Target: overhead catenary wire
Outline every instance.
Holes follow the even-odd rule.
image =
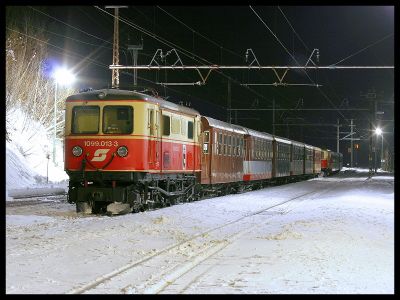
[[[74,29],[79,31],[87,35],[100,40],[104,42],[108,43],[112,45],[113,43],[109,41],[103,39],[89,33],[77,27],[73,26],[58,19],[43,12],[31,6],[27,6],[30,8],[35,11],[61,23],[62,23],[67,26]]]
[[[329,66],[334,66],[343,61],[361,52],[372,46],[377,44],[377,43],[381,42],[386,39],[393,34],[389,34],[383,38],[373,43],[351,55],[341,60],[334,64],[333,64]],[[292,25],[284,13],[280,8],[278,5],[278,7],[279,9],[288,23],[289,25],[295,33],[296,35],[302,43],[307,50],[311,51],[309,48],[301,38],[299,34],[297,34],[297,33]],[[338,100],[339,98],[335,91],[330,84],[330,81],[324,73],[326,79],[328,80],[328,84],[331,89],[337,98]],[[355,131],[360,134],[357,128]],[[345,121],[347,121],[346,118]]]
[[[107,64],[102,63],[94,59],[88,58],[85,56],[77,53],[73,51],[64,49],[49,42],[40,39],[30,35],[8,27],[5,28],[9,30],[10,30],[42,43],[54,48],[58,50],[58,52],[71,57],[77,57],[82,58],[89,61],[91,64],[108,69],[109,69],[109,65]],[[196,98],[191,95],[181,91],[169,87],[165,87],[169,90],[176,92],[176,93]],[[150,82],[154,84],[157,84],[154,81],[138,76],[139,79]],[[121,72],[122,74],[130,76],[133,76],[133,74],[128,72]],[[217,106],[221,109],[226,109],[222,106],[214,103],[212,103],[212,105]],[[209,102],[210,101],[204,100],[201,101]]]
[[[309,52],[311,52],[310,48],[307,46],[300,36],[295,30],[291,23],[286,16],[278,4],[278,7],[279,11],[280,11],[287,22],[291,28],[292,30],[304,46]]]
[[[195,33],[201,37],[208,41],[215,46],[219,48],[220,52],[220,64],[222,64],[222,50],[224,50],[238,57],[243,58],[242,55],[238,54],[235,52],[231,50],[226,48],[202,34],[196,30],[186,24],[182,21],[177,18],[167,11],[158,6],[157,7],[169,16],[193,33]],[[291,101],[288,98],[278,91],[277,90],[273,90],[273,92],[277,94],[281,97],[287,101]],[[245,86],[249,87],[247,86],[249,85],[242,84],[240,85]],[[279,104],[278,107],[282,107]],[[259,75],[259,73],[256,74]],[[273,85],[275,84],[270,84]]]
[[[282,9],[278,6],[278,8],[281,13],[284,17],[287,22],[288,23],[292,30],[296,35],[306,49],[307,50],[310,52],[311,52],[310,48],[309,48],[300,36],[296,31],[293,26],[289,20],[286,16]],[[335,90],[330,86],[329,80],[326,75],[325,78],[328,79],[328,84],[333,91]],[[334,92],[335,94],[336,96],[336,92]],[[338,97],[337,97],[338,99],[340,98]]]
[[[205,62],[212,64],[212,63],[203,58],[196,54],[189,51],[159,36],[154,33],[147,30],[124,18],[119,16],[120,21],[144,33],[162,43],[170,47],[178,50],[184,55],[189,58],[191,58],[201,63]],[[216,72],[235,83],[236,84],[240,85],[240,82],[233,78],[227,75],[222,72],[217,70]],[[272,101],[264,97],[262,94],[261,94],[248,87],[244,87],[259,97],[268,101]],[[108,12],[97,6],[94,6],[98,9],[103,12],[112,16],[112,14]]]
[[[159,6],[156,7],[158,8],[175,20],[188,29],[194,33],[195,33],[201,37],[208,41],[214,45],[218,47],[222,50],[222,49],[238,57],[242,58],[242,56],[231,50],[224,47],[207,37],[195,30],[177,18]]]
[[[196,33],[198,35],[211,43],[215,46],[219,48],[220,60],[220,64],[222,64],[222,50],[224,50],[238,57],[243,58],[242,55],[239,54],[231,50],[226,48],[202,34],[196,30],[186,24],[182,21],[177,18],[167,11],[158,6],[157,7],[172,18],[185,27],[189,30]],[[291,101],[288,98],[278,91],[277,90],[273,90],[273,92],[277,94],[287,101]],[[239,85],[246,86],[242,84],[241,84]],[[257,75],[259,75],[258,72]],[[280,106],[279,104],[278,107]]]
[[[197,33],[197,32],[196,31],[196,33]],[[296,33],[296,35],[297,35],[297,34]]]
[[[375,42],[350,55],[344,58],[333,64],[330,65],[333,66],[334,66],[356,55],[377,44],[387,39],[392,36],[393,36],[393,33],[392,33],[390,34],[389,34]]]
[[[193,57],[193,55],[194,54],[180,47],[176,47],[176,45],[175,48],[179,48],[181,52],[185,55],[189,57]],[[334,104],[325,93],[321,90],[320,89],[320,93],[331,103],[331,105],[337,109]],[[144,29],[139,27],[140,29],[138,30],[141,30],[147,34],[160,41],[160,38],[154,34],[152,35],[142,30],[144,30]],[[170,44],[174,45],[174,44],[169,42],[164,39],[163,40],[165,41],[161,41],[165,44],[171,46]],[[127,24],[135,28],[135,24],[129,23],[129,21],[126,21]],[[202,60],[206,60],[198,56],[199,55],[194,55]],[[282,45],[289,54],[290,54],[284,45],[281,43]],[[309,77],[307,73],[306,72],[307,77],[313,82],[313,80]],[[343,117],[345,116],[339,112],[341,111],[337,111]],[[298,63],[294,57],[292,58]],[[222,74],[221,72],[220,74],[224,76],[223,72]],[[264,99],[265,99],[262,95],[261,97]],[[225,75],[225,77],[230,77]],[[276,37],[278,40],[280,39]],[[334,68],[336,67],[332,67],[330,68]],[[251,92],[255,93],[254,91]],[[99,8],[98,8],[98,9],[102,10]],[[137,26],[136,29],[138,29]],[[347,67],[350,68],[352,67]],[[304,67],[303,70],[304,72]]]
[[[279,43],[298,65],[300,66],[299,62],[295,59],[295,58],[287,49],[275,34],[268,26],[263,20],[252,7],[253,6],[249,6],[250,8],[258,18],[270,32],[278,41]],[[332,102],[332,100],[321,90],[323,89],[318,88],[318,90],[330,103],[333,107],[337,109],[336,105]],[[315,83],[310,77],[304,69],[301,71],[303,71],[313,84],[315,84]],[[345,116],[338,110],[337,111],[345,120]]]

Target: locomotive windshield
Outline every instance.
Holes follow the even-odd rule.
[[[105,106],[103,110],[103,133],[122,134],[128,134],[132,133],[133,129],[133,108],[130,106]]]
[[[133,108],[130,106],[105,106],[103,109],[103,133],[110,134],[129,134],[133,132]],[[71,131],[75,134],[99,134],[100,110],[100,106],[74,106],[72,112],[72,126]]]
[[[98,133],[99,129],[99,112],[100,110],[98,106],[75,106],[72,111],[72,133],[81,134]]]

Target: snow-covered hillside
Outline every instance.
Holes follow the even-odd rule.
[[[53,148],[52,139],[52,131],[47,132],[45,127],[24,114],[20,109],[15,109],[8,114],[6,122],[9,141],[6,141],[6,198],[11,190],[33,188],[60,186],[66,186],[68,177],[64,170],[62,141],[58,141],[56,149],[56,158],[57,166],[52,162],[52,152]],[[49,153],[50,159],[46,157]]]

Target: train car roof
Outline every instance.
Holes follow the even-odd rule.
[[[314,146],[306,144],[303,145],[307,148],[312,149],[314,148]]]
[[[202,118],[206,119],[209,125],[212,127],[224,130],[241,134],[246,134],[247,132],[246,128],[235,124],[230,124],[213,118],[205,116],[202,116]]]
[[[169,101],[142,93],[135,91],[124,90],[114,89],[101,89],[99,90],[93,90],[72,95],[66,98],[66,102],[74,100],[84,100],[88,101],[111,100],[109,101],[118,100],[141,100],[155,104],[159,104],[161,108],[164,108],[192,115],[200,115],[200,113],[196,110],[185,106],[179,105]]]
[[[274,136],[274,138],[276,141],[288,144],[290,144],[294,141],[288,139],[276,136]]]
[[[304,146],[305,144],[301,142],[295,141],[291,140],[293,141],[291,141],[293,145],[300,146]]]
[[[273,135],[263,132],[261,132],[247,128],[246,129],[248,133],[247,134],[251,136],[253,136],[264,139],[273,140]]]
[[[323,150],[319,147],[313,146],[313,148],[317,150],[321,151]]]

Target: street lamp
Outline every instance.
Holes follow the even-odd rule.
[[[383,150],[383,132],[381,128],[377,127],[375,130],[375,132],[377,136],[381,136],[381,151],[380,153],[381,169],[382,167]],[[376,166],[376,158],[375,160],[375,168]]]
[[[57,122],[57,90],[58,84],[65,86],[72,84],[75,80],[75,76],[68,70],[64,68],[62,68],[55,71],[53,76],[55,80],[55,88],[54,109],[54,124],[53,145],[53,162],[56,166],[56,138],[57,128],[56,130]]]

